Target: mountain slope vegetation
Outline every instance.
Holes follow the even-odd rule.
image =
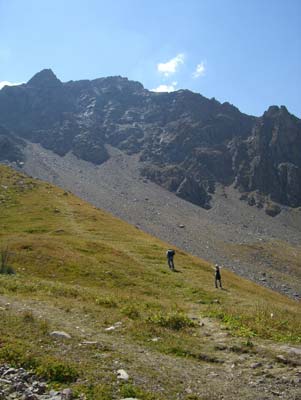
[[[279,392],[287,399],[296,399],[300,393],[297,382],[300,365],[298,358],[301,339],[300,304],[270,290],[261,287],[226,270],[221,271],[225,290],[214,289],[213,266],[176,248],[176,273],[169,272],[164,254],[169,245],[56,187],[28,177],[5,166],[0,166],[0,235],[1,253],[8,251],[9,257],[7,262],[16,274],[0,274],[0,361],[32,368],[55,385],[60,382],[72,387],[76,393],[85,393],[88,399],[119,399],[129,397],[144,399],[249,399],[260,398],[273,399]],[[66,331],[71,338],[60,338],[49,335],[54,331]],[[126,370],[130,378],[125,381],[116,377],[119,369]]]

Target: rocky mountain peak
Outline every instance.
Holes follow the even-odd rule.
[[[104,77],[93,80],[71,81],[63,84],[49,68],[38,72],[22,89],[21,97],[13,87],[0,92],[0,125],[30,141],[38,143],[62,156],[71,151],[79,158],[98,164],[105,162],[110,157],[105,146],[110,145],[130,154],[140,154],[140,159],[144,164],[141,170],[144,175],[181,197],[205,208],[210,208],[210,201],[218,184],[227,185],[234,184],[242,193],[260,192],[264,198],[290,206],[297,207],[301,205],[301,121],[287,111],[286,107],[273,105],[259,118],[241,113],[238,108],[228,102],[222,103],[188,90],[181,90],[171,93],[156,93],[146,90],[141,83],[119,76]]]
[[[125,77],[119,76],[108,76],[110,77],[105,77],[96,79],[91,81],[92,85],[98,87],[106,89],[113,89],[121,91],[125,91],[127,90],[133,92],[145,90],[143,86],[140,82],[132,81]]]
[[[284,105],[281,105],[280,107],[276,105],[273,105],[268,108],[268,110],[264,113],[263,117],[271,118],[282,117],[289,117],[290,115],[290,114],[287,109]]]
[[[59,80],[51,69],[43,69],[32,77],[27,83],[28,86],[37,87],[51,87],[58,86],[62,84],[60,80]]]

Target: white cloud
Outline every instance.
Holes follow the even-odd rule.
[[[199,76],[204,76],[205,74],[206,69],[205,67],[205,63],[202,61],[201,63],[197,65],[195,70],[193,74],[193,77],[196,78],[201,77]]]
[[[172,92],[176,90],[177,82],[172,82],[170,85],[162,84],[157,87],[158,88],[152,89],[151,90],[151,91],[156,92]]]
[[[170,75],[175,73],[179,66],[183,64],[184,62],[185,57],[183,53],[178,54],[178,55],[167,62],[165,63],[161,63],[157,64],[157,69],[159,72],[165,74],[163,75],[167,77]]]
[[[14,83],[7,81],[0,81],[0,90],[5,86],[14,86],[22,84],[23,83],[18,82],[20,83]]]

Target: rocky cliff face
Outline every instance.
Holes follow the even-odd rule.
[[[262,194],[270,196],[271,199],[277,202],[294,207],[300,206],[301,194],[301,121],[289,113],[284,106],[280,108],[273,106],[268,109],[262,117],[257,120],[252,130],[252,134],[245,140],[240,141],[234,148],[233,156],[236,186],[242,191],[251,192],[257,191]]]
[[[17,161],[21,162],[22,161],[24,156],[23,155],[22,148],[23,150],[25,144],[22,140],[17,138],[13,135],[9,134],[11,133],[0,125],[0,161],[10,161],[12,162]]]
[[[214,99],[210,100],[198,94],[185,90],[169,93],[154,93],[144,89],[141,84],[121,77],[113,77],[62,83],[51,70],[43,70],[34,76],[27,84],[3,88],[0,92],[0,125],[16,135],[41,144],[62,156],[71,150],[79,158],[99,164],[109,158],[105,145],[109,144],[129,153],[139,153],[143,167],[141,171],[144,175],[185,199],[206,208],[210,208],[210,200],[217,183],[228,185],[233,183],[251,205],[264,206],[267,202],[274,201],[293,207],[301,206],[301,120],[288,113],[285,107],[271,107],[260,119],[246,115],[228,103],[220,103]]]

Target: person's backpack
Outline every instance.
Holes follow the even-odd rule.
[[[175,255],[175,251],[173,249],[169,249],[166,254],[167,254],[167,257],[173,257]]]

